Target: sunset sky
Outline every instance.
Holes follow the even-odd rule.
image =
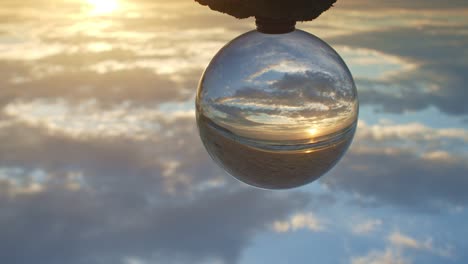
[[[319,180],[303,187],[284,191],[261,190],[239,182],[217,167],[205,150],[199,138],[195,118],[194,99],[199,78],[212,57],[231,39],[254,28],[253,19],[240,20],[215,12],[191,0],[0,0],[0,262],[7,264],[173,264],[198,263],[221,264],[294,263],[405,264],[468,263],[468,3],[464,0],[423,0],[403,1],[365,0],[338,0],[334,7],[314,21],[296,26],[325,40],[342,56],[354,76],[360,99],[359,125],[352,146],[338,165]]]

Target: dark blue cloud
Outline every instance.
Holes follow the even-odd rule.
[[[356,81],[360,94],[360,100],[362,104],[371,104],[384,111],[400,113],[410,110],[424,110],[430,106],[434,106],[444,113],[455,115],[464,115],[468,113],[468,107],[466,103],[466,83],[468,83],[468,62],[466,55],[468,51],[468,40],[462,33],[464,27],[443,27],[428,26],[419,28],[402,28],[390,29],[382,31],[362,33],[357,35],[338,37],[331,42],[378,50],[414,61],[420,65],[417,69],[401,73],[386,80],[358,79]]]
[[[184,119],[168,123],[166,129],[172,129],[174,135],[154,134],[151,150],[143,146],[149,143],[130,140],[77,137],[50,133],[42,128],[16,123],[0,130],[0,142],[7,142],[0,150],[0,169],[16,168],[20,170],[0,180],[0,258],[10,264],[37,263],[51,264],[65,263],[78,264],[121,263],[127,257],[137,257],[150,260],[156,256],[162,256],[164,262],[173,259],[181,259],[181,263],[203,263],[217,259],[227,263],[237,263],[241,253],[255,235],[265,230],[272,221],[286,218],[292,213],[305,207],[312,198],[300,192],[284,194],[243,188],[233,180],[216,187],[196,187],[219,177],[220,171],[214,168],[198,142],[192,120]],[[164,160],[180,161],[180,167],[171,175],[164,174],[165,165]],[[81,173],[80,189],[69,187],[71,173]],[[177,176],[186,175],[190,181],[189,185],[177,185]],[[28,192],[26,187],[33,182],[40,184],[42,189]],[[32,175],[39,169],[47,179],[34,180]],[[172,144],[172,137],[188,139],[181,145]],[[173,183],[175,187],[173,193],[166,188]]]

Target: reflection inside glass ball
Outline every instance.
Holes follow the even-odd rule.
[[[315,180],[332,168],[342,156],[350,144],[354,135],[358,114],[357,92],[351,74],[341,58],[331,47],[317,37],[300,30],[282,34],[268,34],[252,31],[240,36],[229,43],[217,53],[203,74],[199,86],[196,100],[197,122],[201,138],[211,157],[230,174],[241,181],[260,188],[275,189],[291,188],[303,185]]]

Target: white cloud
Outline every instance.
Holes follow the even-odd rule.
[[[256,80],[256,79],[269,72],[274,71],[285,73],[294,73],[301,72],[305,73],[308,70],[310,70],[310,65],[301,64],[295,60],[291,59],[286,59],[281,61],[270,64],[267,63],[265,67],[262,68],[248,77],[246,81],[252,82]],[[267,53],[269,57],[270,56],[276,57],[276,54],[272,53],[274,54]]]
[[[53,133],[66,134],[74,138],[85,137],[117,137],[130,138],[138,140],[147,140],[154,136],[154,134],[160,132],[160,121],[187,117],[191,118],[195,116],[194,109],[174,109],[170,112],[162,112],[156,108],[135,107],[129,104],[123,103],[112,108],[108,109],[99,109],[100,105],[94,100],[88,100],[76,105],[72,104],[65,100],[59,100],[51,101],[38,99],[28,102],[15,102],[6,105],[3,112],[15,121],[36,127],[45,127],[49,133]]]
[[[468,197],[467,193],[462,187],[468,183],[467,172],[468,151],[467,150],[468,130],[457,128],[442,128],[430,127],[420,123],[396,124],[389,122],[381,122],[374,124],[360,122],[352,147],[332,172],[335,177],[327,177],[322,180],[329,188],[335,190],[340,189],[355,194],[356,201],[362,204],[391,204],[421,210],[451,210],[451,208],[465,204]]]
[[[388,248],[384,251],[371,251],[368,255],[359,257],[353,257],[351,260],[351,264],[408,264],[413,263],[408,259],[407,259],[400,254],[400,252]]]
[[[372,49],[358,48],[347,46],[337,46],[336,48],[341,56],[343,57],[353,74],[354,78],[367,78],[385,80],[403,72],[407,72],[415,69],[419,66],[414,62],[409,60]]]
[[[408,235],[402,233],[398,231],[396,231],[389,235],[388,239],[391,244],[398,247],[403,248],[408,248],[418,250],[427,251],[439,256],[444,257],[454,257],[450,247],[442,248],[438,248],[433,246],[433,242],[432,238],[428,238],[424,241],[418,240]]]
[[[284,233],[289,231],[290,229],[290,225],[288,221],[275,221],[273,224],[273,228],[276,232],[280,233]]]
[[[350,262],[353,264],[411,264],[413,260],[403,255],[406,249],[425,251],[443,257],[450,258],[454,257],[449,246],[448,245],[445,249],[433,247],[432,238],[421,241],[402,233],[397,230],[389,235],[387,239],[389,243],[385,249],[380,251],[378,250],[372,250],[367,255],[352,257]]]
[[[432,128],[420,123],[394,124],[386,122],[382,122],[378,124],[370,125],[363,121],[359,121],[359,132],[356,136],[361,139],[371,138],[380,141],[396,139],[403,140],[435,140],[444,138],[453,139],[458,139],[468,143],[468,132],[466,129],[452,128],[446,128],[442,129]]]
[[[468,153],[465,146],[468,142],[468,130],[460,128],[435,128],[427,126],[421,123],[416,123],[396,124],[382,119],[379,123],[370,125],[363,121],[359,121],[357,133],[354,140],[360,142],[353,145],[352,152],[356,154],[383,154],[391,156],[411,155],[417,157],[422,161],[439,162],[447,164],[458,162],[468,159]]]
[[[409,236],[403,234],[398,231],[397,231],[389,235],[388,239],[393,245],[410,248],[417,249],[422,249],[427,247],[428,245],[424,243],[420,242],[413,238]]]
[[[60,178],[55,177],[42,170],[27,171],[20,168],[16,168],[0,167],[0,186],[1,192],[4,192],[6,196],[12,199],[21,196],[29,196],[34,195],[48,191],[48,188],[59,187],[71,192],[78,191],[83,188],[85,183],[82,172],[76,171],[69,171],[60,176]]]
[[[352,231],[354,234],[363,235],[368,234],[373,232],[382,225],[382,221],[379,219],[369,219],[357,224],[356,224],[352,226]]]
[[[285,221],[275,221],[272,226],[273,230],[279,233],[283,233],[291,231],[301,230],[304,229],[316,232],[325,230],[326,229],[322,221],[313,214],[309,212],[310,213],[299,213],[294,215],[289,219]]]

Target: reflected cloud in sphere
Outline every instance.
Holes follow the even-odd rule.
[[[300,30],[282,34],[266,34],[255,31],[249,32],[233,40],[219,51],[205,71],[200,82],[196,100],[197,120],[202,141],[213,159],[228,172],[239,180],[258,187],[272,189],[292,188],[306,184],[318,178],[334,166],[344,153],[350,144],[354,134],[358,115],[358,106],[357,93],[352,76],[340,56],[329,46],[317,37]]]

